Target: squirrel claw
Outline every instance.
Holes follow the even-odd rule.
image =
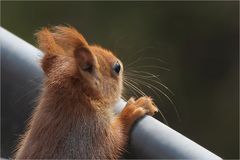
[[[120,117],[124,123],[127,128],[129,129],[136,120],[142,117],[147,114],[148,115],[152,116],[156,111],[157,113],[158,109],[150,97],[145,96],[143,97],[138,98],[140,99],[134,100],[134,98],[130,98],[127,103],[126,107],[124,108],[120,115]]]

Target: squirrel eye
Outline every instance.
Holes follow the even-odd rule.
[[[83,66],[83,70],[88,72],[91,73],[93,69],[93,65],[88,63]]]
[[[113,67],[114,72],[118,74],[119,74],[119,73],[121,69],[121,65],[117,62],[116,62]]]

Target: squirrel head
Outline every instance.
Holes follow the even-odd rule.
[[[121,61],[110,51],[96,45],[89,45],[85,39],[77,30],[72,27],[60,26],[49,28],[44,28],[39,31],[36,34],[39,47],[45,54],[41,62],[42,68],[46,76],[45,87],[50,89],[54,92],[64,92],[62,94],[73,97],[91,101],[92,100],[102,103],[115,103],[121,96],[122,91],[123,65]]]

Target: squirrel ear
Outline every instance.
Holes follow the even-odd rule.
[[[90,73],[92,73],[93,72],[95,67],[96,67],[96,59],[95,57],[90,50],[90,49],[84,46],[80,46],[82,47],[78,47],[74,52],[74,56],[77,64],[79,66],[81,70],[86,71]]]
[[[41,30],[36,33],[35,34],[40,51],[41,50],[46,54],[59,55],[63,55],[64,53],[63,49],[58,45],[57,45],[51,32],[46,28],[42,28]]]
[[[35,34],[36,36],[39,48],[41,50],[44,52],[44,56],[41,61],[42,68],[47,75],[51,67],[55,60],[55,58],[59,56],[60,55],[64,55],[64,50],[58,45],[56,43],[50,31],[46,28],[43,28]]]

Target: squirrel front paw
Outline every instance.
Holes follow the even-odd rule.
[[[147,114],[148,115],[154,115],[154,113],[158,111],[158,109],[150,97],[145,96],[143,97],[138,98],[140,99],[135,100],[132,98],[129,99],[125,107],[122,112],[121,111],[120,117],[123,122],[126,128],[128,132],[129,130],[135,121],[141,117],[142,117]]]

